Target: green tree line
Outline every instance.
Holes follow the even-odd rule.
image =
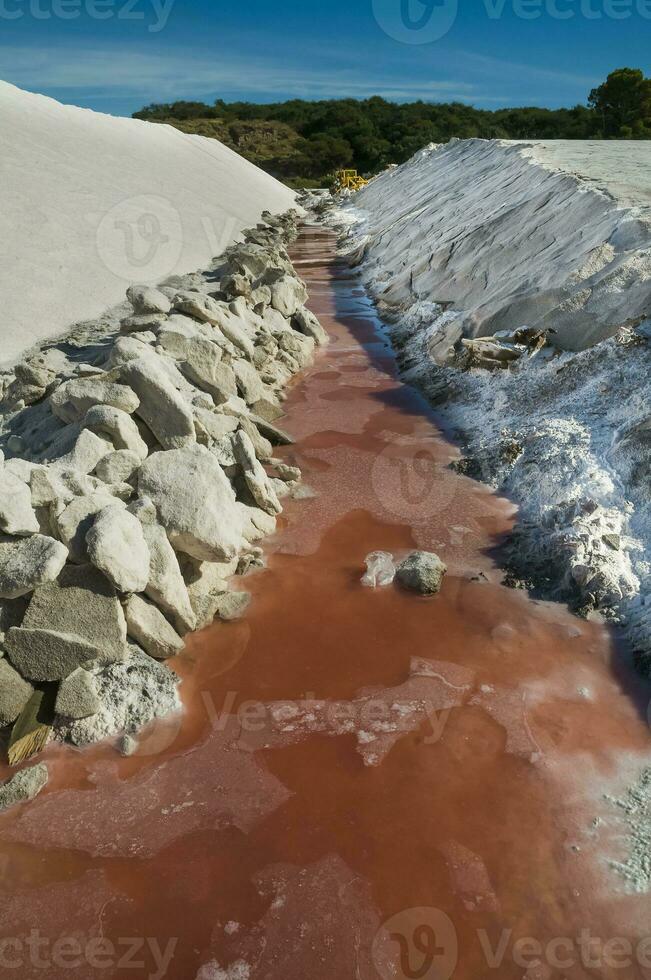
[[[639,69],[622,68],[611,73],[603,84],[590,92],[586,105],[557,109],[526,107],[485,110],[461,103],[430,103],[422,101],[400,104],[375,96],[364,100],[348,99],[317,101],[295,100],[268,104],[216,101],[211,105],[199,102],[154,103],[133,114],[135,118],[172,125],[184,131],[218,139],[263,169],[294,186],[321,184],[332,171],[342,167],[354,167],[369,177],[392,163],[402,163],[427,143],[445,143],[452,137],[466,138],[545,139],[651,139],[651,80]]]

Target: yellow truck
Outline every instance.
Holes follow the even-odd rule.
[[[335,183],[334,188],[335,192],[339,192],[343,190],[357,191],[366,185],[368,181],[361,177],[355,169],[343,169],[336,172],[335,177]]]

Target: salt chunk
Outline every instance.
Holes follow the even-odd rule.
[[[369,554],[365,560],[367,571],[361,580],[363,585],[372,588],[388,586],[394,581],[396,570],[394,562],[393,555],[385,552],[377,551]]]

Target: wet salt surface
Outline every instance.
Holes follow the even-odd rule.
[[[288,503],[265,570],[244,581],[255,598],[245,621],[215,626],[192,638],[174,667],[183,675],[184,714],[151,729],[133,758],[121,759],[108,745],[77,753],[56,746],[47,750],[51,784],[32,805],[0,816],[1,934],[24,945],[11,947],[17,977],[168,977],[174,980],[351,980],[355,978],[516,978],[651,977],[651,965],[606,955],[586,966],[576,943],[559,967],[545,944],[587,930],[604,943],[619,937],[634,943],[651,931],[648,895],[632,895],[608,862],[626,859],[628,829],[620,810],[603,795],[620,798],[651,758],[645,695],[602,625],[578,621],[561,606],[535,602],[502,586],[490,552],[509,527],[514,508],[484,487],[446,469],[456,450],[444,439],[421,398],[396,380],[393,358],[358,284],[332,260],[333,241],[327,232],[311,230],[296,247],[295,260],[310,286],[311,304],[334,339],[291,392],[284,424],[299,440],[281,454],[299,465],[317,497]],[[380,549],[400,558],[416,546],[436,550],[450,567],[441,594],[431,600],[409,595],[394,585],[375,590],[361,585],[365,556]],[[81,953],[60,964],[56,940],[76,936]],[[47,940],[37,967],[25,943],[33,927]],[[519,956],[514,943],[525,936],[541,944],[542,955]],[[124,963],[128,939],[140,940],[141,948]],[[98,937],[108,944],[99,959],[91,942]],[[489,956],[503,941],[498,965]]]

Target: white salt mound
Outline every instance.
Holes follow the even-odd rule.
[[[379,176],[353,198],[355,207],[363,211],[364,223],[355,230],[364,236],[369,260],[365,274],[374,291],[389,308],[406,308],[418,301],[437,303],[446,311],[446,334],[453,344],[460,336],[475,337],[526,326],[555,329],[554,344],[577,351],[614,334],[619,327],[638,320],[649,311],[651,260],[651,148],[644,142],[547,141],[534,143],[472,139],[424,149],[406,163]]]
[[[246,228],[256,224],[262,211],[283,212],[294,204],[293,192],[215,140],[181,133],[171,127],[97,113],[32,94],[0,81],[0,292],[2,296],[0,364],[9,364],[38,341],[58,335],[77,321],[96,318],[109,307],[122,301],[129,283],[157,283],[171,275],[184,273],[205,266]]]

